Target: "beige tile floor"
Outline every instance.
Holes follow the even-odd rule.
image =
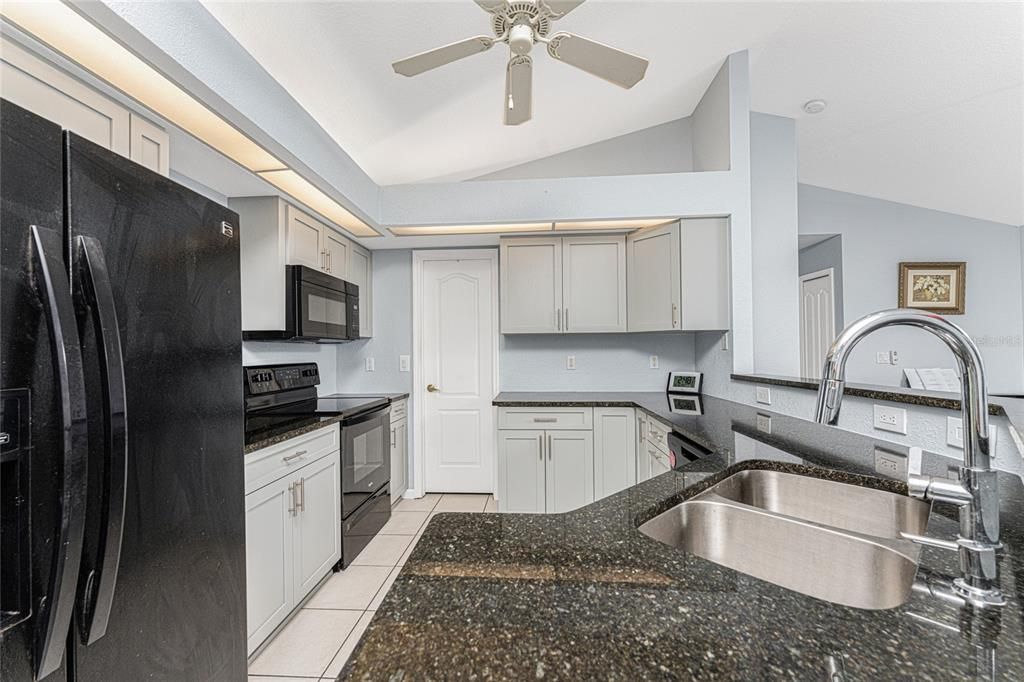
[[[249,666],[249,682],[309,682],[335,679],[341,670],[419,539],[429,519],[439,512],[497,512],[494,496],[465,494],[428,494],[422,498],[401,500],[394,506],[391,520],[347,569],[331,576],[264,650]]]

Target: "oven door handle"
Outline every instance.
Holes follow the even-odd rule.
[[[355,426],[387,417],[390,413],[390,405],[385,405],[379,409],[375,409],[363,414],[349,418],[344,419],[341,424],[342,428]]]
[[[77,330],[73,300],[62,260],[63,240],[60,234],[32,225],[31,229],[34,278],[48,318],[49,337],[60,406],[62,471],[60,497],[59,537],[54,539],[56,553],[41,615],[42,631],[38,636],[40,642],[35,662],[37,679],[43,678],[58,669],[62,663],[68,634],[73,614],[84,539],[87,487],[87,421],[83,370],[80,341]]]
[[[84,306],[92,313],[96,337],[100,348],[99,362],[102,375],[105,427],[104,433],[105,461],[102,469],[106,474],[104,482],[100,553],[96,565],[85,578],[85,588],[82,594],[80,628],[83,641],[90,645],[105,635],[113,603],[121,552],[126,509],[126,492],[128,463],[126,395],[123,358],[117,314],[108,270],[101,245],[95,238],[82,236],[77,239],[77,267]]]

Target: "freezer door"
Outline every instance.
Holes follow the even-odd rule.
[[[64,254],[63,226],[62,145],[60,128],[8,102],[0,100],[0,321],[0,384],[3,410],[4,448],[0,448],[3,522],[0,536],[3,583],[0,630],[0,678],[7,682],[66,679],[65,642],[73,614],[84,523],[86,435],[82,362]]]
[[[82,565],[81,602],[74,653],[77,680],[241,680],[246,676],[244,533],[243,419],[238,229],[236,214],[175,183],[72,134],[66,132],[69,249],[73,260],[72,285],[78,302],[89,411],[89,508]],[[123,396],[118,403],[117,371],[123,370]],[[117,444],[120,432],[127,447]]]

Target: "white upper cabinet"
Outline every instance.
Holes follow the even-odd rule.
[[[626,271],[626,244],[624,235],[603,235],[572,237],[517,238],[502,239],[500,243],[501,263],[501,331],[506,334],[523,333],[619,332],[627,330]]]
[[[730,327],[729,302],[729,252],[728,219],[724,218],[685,219],[672,224],[639,231],[627,236],[627,251],[628,331],[701,330],[724,330]]]
[[[350,241],[332,230],[326,229],[324,235],[325,255],[325,271],[330,274],[340,279],[348,280],[349,255],[352,245]]]
[[[372,259],[370,252],[355,244],[325,224],[275,196],[231,198],[228,202],[229,207],[238,212],[240,220],[242,317],[242,331],[285,330],[286,289],[285,264],[303,265],[342,279],[353,281],[360,286],[360,334],[364,337],[372,336]]]
[[[628,327],[630,331],[659,331],[680,329],[679,313],[681,298],[681,281],[679,235],[679,223],[634,232],[626,238],[628,254]]]
[[[0,41],[0,96],[69,130],[99,145],[166,176],[169,172],[169,137],[166,131],[64,71],[25,49],[9,38],[3,37]]]
[[[360,330],[360,337],[372,337],[372,257],[371,252],[353,243],[349,249],[347,273],[346,279],[359,286],[360,304],[359,314]]]
[[[287,205],[287,264],[302,265],[326,272],[326,226],[292,206]]]
[[[166,176],[169,174],[169,136],[166,131],[138,114],[130,113],[130,128],[129,155],[132,160],[153,171]]]
[[[621,332],[627,330],[626,271],[626,240],[624,235],[566,237],[562,239],[563,281],[562,297],[563,301],[563,329],[567,332]]]
[[[501,333],[556,333],[562,330],[561,312],[562,308],[562,238],[526,238],[500,240],[500,275]]]

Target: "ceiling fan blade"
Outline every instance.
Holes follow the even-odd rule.
[[[570,33],[560,32],[552,36],[548,44],[548,52],[554,58],[627,89],[632,87],[644,77],[649,63],[646,59]]]
[[[455,61],[490,49],[495,42],[492,38],[485,36],[477,36],[431,50],[394,62],[393,67],[396,73],[406,76],[414,76],[424,72]]]
[[[476,4],[489,13],[493,13],[502,8],[506,5],[506,0],[475,0]]]
[[[542,4],[547,7],[547,14],[554,19],[559,19],[582,4],[586,0],[542,0]]]
[[[504,125],[519,125],[531,119],[532,115],[532,59],[526,55],[516,55],[511,58],[507,67],[506,80]]]

